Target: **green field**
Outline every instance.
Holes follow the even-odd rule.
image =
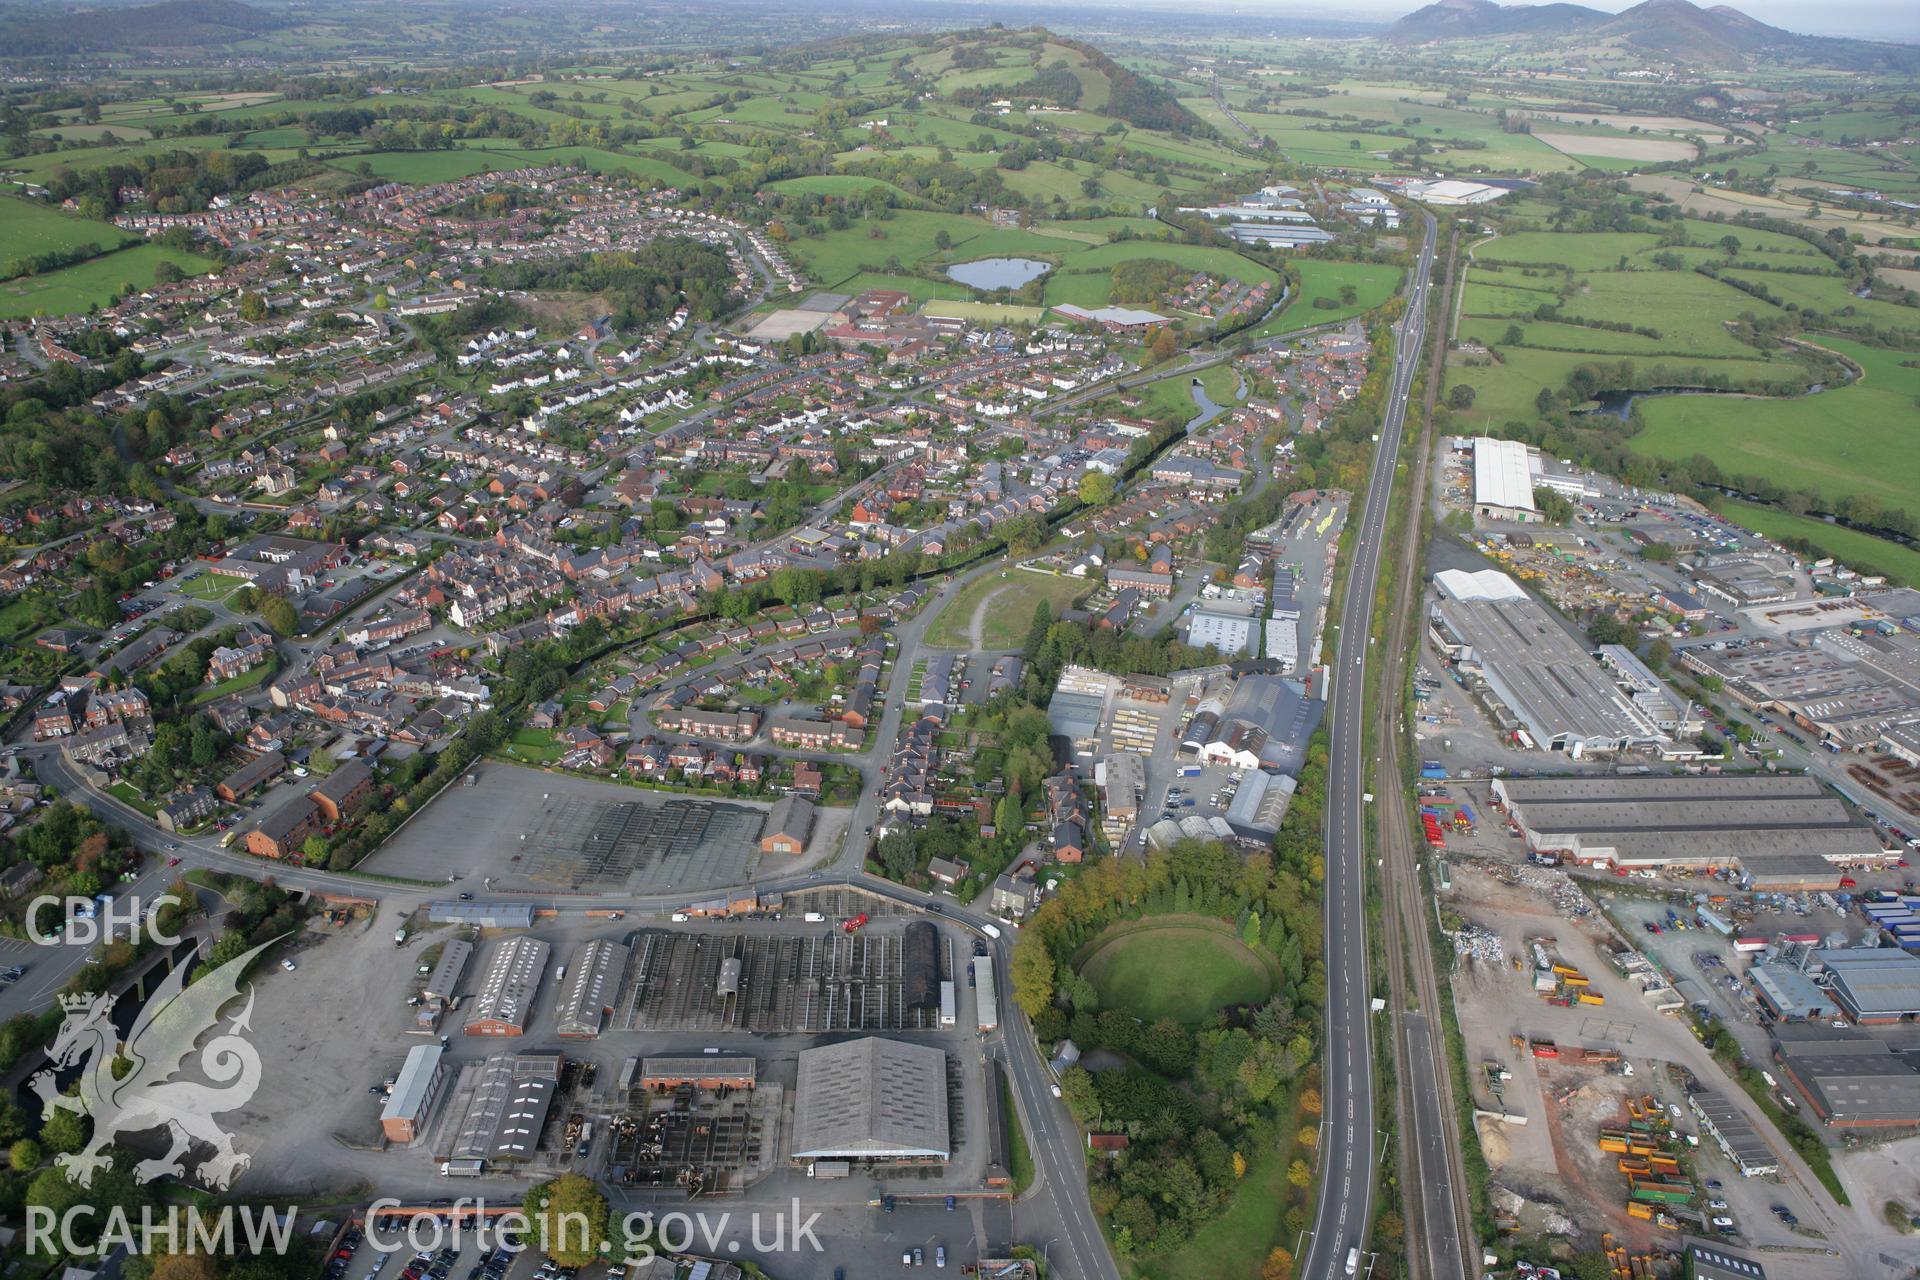
[[[523,727],[513,732],[507,743],[500,748],[501,753],[509,759],[540,765],[548,765],[558,761],[566,752],[560,741],[547,731]]]
[[[666,161],[650,156],[630,156],[600,148],[583,146],[528,148],[503,147],[497,139],[465,139],[455,149],[432,151],[377,152],[336,158],[330,164],[356,174],[364,164],[375,177],[388,181],[423,185],[456,180],[482,172],[511,170],[572,162],[599,172],[622,173],[672,186],[690,179],[690,174]]]
[[[1318,259],[1303,259],[1294,263],[1300,277],[1299,293],[1275,321],[1281,324],[1282,330],[1346,319],[1382,305],[1390,299],[1400,284],[1401,268],[1383,264],[1341,262]],[[1340,301],[1341,289],[1347,286],[1354,288],[1357,300],[1351,304]],[[1314,302],[1323,297],[1337,304],[1331,308],[1317,307]]]
[[[171,262],[187,274],[202,274],[215,264],[199,255],[157,245],[143,243],[51,272],[0,283],[0,319],[78,313],[96,305],[105,306],[127,285],[144,288],[153,286],[156,267],[163,261]]]
[[[927,631],[926,642],[934,647],[973,648],[972,627],[977,611],[981,620],[981,647],[988,650],[1016,648],[1023,642],[1039,601],[1046,600],[1056,614],[1090,591],[1092,584],[1086,580],[1027,571],[1007,570],[1000,573],[989,573],[971,582],[944,606]]]
[[[920,203],[896,184],[873,178],[849,174],[819,174],[787,179],[768,184],[767,190],[782,192],[793,192],[843,198],[851,196],[864,196],[877,188],[887,192],[909,204]]]
[[[1760,476],[1790,490],[1804,490],[1829,503],[1859,492],[1874,496],[1887,506],[1920,512],[1920,415],[1914,408],[1920,393],[1920,369],[1908,364],[1909,356],[1830,338],[1821,344],[1861,366],[1865,375],[1853,384],[1794,399],[1759,399],[1718,396],[1672,396],[1643,401],[1639,406],[1646,428],[1629,441],[1634,451],[1658,458],[1683,459],[1703,452],[1730,474]]]
[[[1616,373],[1625,361],[1629,386],[1723,386],[1774,395],[1807,387],[1815,376],[1804,354],[1789,346],[1758,347],[1747,341],[1747,321],[1772,319],[1780,309],[1728,282],[1735,279],[1761,287],[1785,301],[1836,311],[1857,303],[1842,326],[1920,321],[1920,310],[1852,299],[1830,261],[1806,241],[1771,230],[1687,218],[1678,227],[1687,242],[1675,246],[1649,231],[1517,231],[1475,244],[1462,298],[1458,335],[1491,348],[1492,358],[1456,351],[1449,355],[1448,385],[1469,385],[1477,393],[1469,418],[1476,426],[1533,421],[1541,388],[1559,392],[1580,367],[1604,363]],[[1646,402],[1650,422],[1677,414],[1738,417],[1745,401],[1706,402],[1692,397]],[[1635,439],[1633,447],[1662,457],[1691,456],[1704,433],[1665,430]],[[1513,223],[1539,222],[1525,198],[1515,202]],[[1755,466],[1708,451],[1735,472],[1770,474]],[[1720,280],[1694,269],[1704,265],[1721,273]],[[1781,401],[1767,400],[1762,412],[1777,412]],[[1757,454],[1779,449],[1776,442],[1757,446]],[[1730,235],[1736,243],[1730,252],[1721,243]]]
[[[210,600],[221,599],[239,587],[247,585],[247,580],[240,576],[206,572],[180,588],[181,593],[195,599]]]
[[[977,322],[1008,325],[1021,324],[1037,325],[1045,317],[1045,311],[1040,308],[967,301],[952,301],[941,300],[926,302],[921,309],[923,314],[931,316],[961,317]]]
[[[955,262],[995,256],[1028,256],[1055,259],[1076,247],[1070,242],[1021,230],[996,227],[977,217],[907,209],[889,218],[856,219],[844,230],[794,238],[789,247],[814,278],[833,288],[865,269],[881,270],[891,258],[909,272],[917,262],[933,261]],[[952,244],[948,251],[939,250],[935,239],[944,231]]]
[[[1222,279],[1236,279],[1248,285],[1277,283],[1277,276],[1270,268],[1226,248],[1131,240],[1073,250],[1057,244],[1053,253],[1060,257],[1061,267],[1045,279],[1044,298],[1048,306],[1071,304],[1091,308],[1106,306],[1111,298],[1112,268],[1121,263],[1140,260],[1168,261],[1197,272],[1202,270]]]
[[[1805,516],[1796,516],[1777,507],[1730,501],[1721,506],[1721,513],[1742,526],[1771,539],[1803,541],[1864,574],[1882,574],[1891,580],[1909,586],[1920,584],[1920,551],[1850,528]]]
[[[133,241],[135,237],[110,224],[65,214],[50,206],[25,199],[6,197],[0,199],[0,264],[24,257],[90,247],[98,252],[104,252]]]
[[[1216,923],[1197,919],[1159,918],[1120,931],[1097,947],[1079,970],[1099,991],[1103,1008],[1116,1008],[1149,1023],[1165,1017],[1195,1026],[1222,1007],[1263,1001],[1274,988],[1269,965]]]

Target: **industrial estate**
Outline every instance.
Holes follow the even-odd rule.
[[[987,5],[281,0],[60,1],[0,9],[0,716],[1,1255],[22,1280],[856,1280],[931,1269],[999,1280],[1906,1280],[1920,1260],[1920,413],[1920,32],[1911,13],[1794,16],[1795,31],[1683,0],[1592,7],[1443,0],[1406,15]],[[285,1235],[234,1247],[114,1228],[184,1210],[263,1212]]]

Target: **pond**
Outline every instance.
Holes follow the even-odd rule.
[[[950,278],[977,290],[1017,289],[1052,270],[1051,264],[1045,261],[1021,258],[988,258],[950,266],[947,271]]]

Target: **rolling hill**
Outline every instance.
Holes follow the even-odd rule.
[[[247,39],[283,25],[279,17],[235,0],[166,0],[129,8],[84,10],[56,17],[18,14],[0,22],[0,40],[12,56],[52,55],[107,50],[173,48],[199,48]]]
[[[1577,4],[1504,5],[1491,0],[1439,0],[1400,18],[1388,30],[1388,39],[1407,42],[1510,37],[1586,50],[1602,45],[1674,63],[1720,68],[1745,66],[1760,58],[1808,62],[1844,69],[1912,68],[1920,64],[1920,50],[1912,46],[1802,35],[1765,24],[1728,5],[1703,7],[1688,0],[1646,0],[1616,15]]]

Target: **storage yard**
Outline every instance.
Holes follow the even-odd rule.
[[[1603,883],[1575,881],[1558,869],[1473,859],[1448,864],[1453,888],[1442,894],[1443,912],[1454,915],[1459,962],[1452,982],[1482,1146],[1488,1157],[1501,1218],[1525,1230],[1605,1229],[1630,1256],[1676,1248],[1685,1229],[1743,1244],[1793,1247],[1805,1241],[1769,1210],[1778,1201],[1806,1213],[1801,1191],[1771,1174],[1785,1141],[1745,1093],[1717,1083],[1726,1077],[1690,1027],[1688,992],[1710,1000],[1686,957],[1712,941],[1731,949],[1732,938],[1710,928],[1684,932],[1665,925],[1648,943],[1685,938],[1685,950],[1636,948],[1608,917],[1617,913],[1622,926],[1665,919],[1669,910],[1644,893],[1625,894]],[[1763,1056],[1768,1039],[1756,1021],[1741,1027],[1755,1038]],[[1717,1016],[1735,1018],[1733,1004],[1723,1004]]]

